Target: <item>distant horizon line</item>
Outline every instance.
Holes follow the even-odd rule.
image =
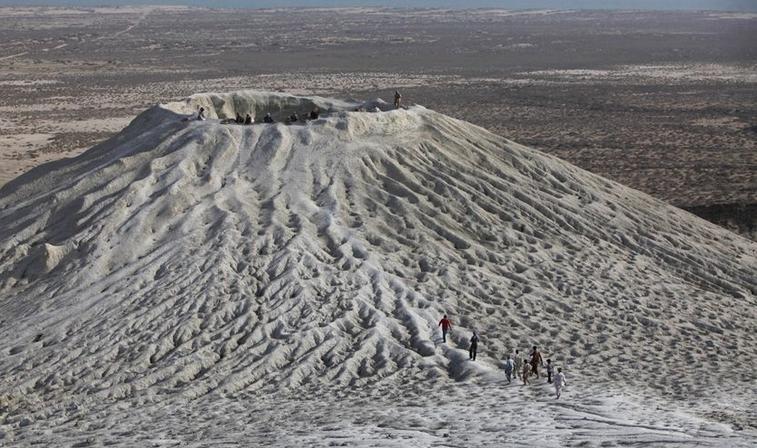
[[[108,3],[79,5],[66,2],[55,4],[17,4],[0,2],[0,8],[23,8],[27,9],[44,8],[86,9],[107,8],[132,8],[136,7],[151,8],[182,8],[204,10],[342,10],[356,9],[377,10],[400,10],[445,11],[449,10],[462,11],[525,11],[585,12],[598,11],[631,12],[692,12],[757,13],[757,6],[753,9],[721,9],[699,8],[631,8],[609,7],[570,8],[554,7],[505,7],[483,6],[460,7],[444,6],[359,5],[319,6],[315,5],[299,6],[295,5],[277,6],[266,5],[262,6],[249,5],[245,6],[207,6],[185,3],[126,3],[116,4]]]
[[[757,1],[753,0],[514,0],[468,0],[464,2],[457,0],[289,0],[282,1],[272,0],[160,0],[153,2],[146,0],[0,0],[0,7],[32,8],[37,7],[101,8],[138,7],[142,6],[242,10],[313,9],[339,9],[360,8],[406,10],[497,10],[520,11],[642,11],[743,12],[757,12]]]

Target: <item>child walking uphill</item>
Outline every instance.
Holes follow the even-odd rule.
[[[528,376],[530,375],[531,371],[531,366],[528,362],[524,362],[523,365],[522,370],[522,374],[523,384],[526,385],[528,384]]]
[[[566,381],[565,376],[562,372],[562,368],[557,368],[558,372],[555,376],[554,380],[554,384],[556,393],[556,399],[560,398],[562,388],[567,385]]]

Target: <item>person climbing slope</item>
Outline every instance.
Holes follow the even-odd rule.
[[[399,109],[401,105],[401,98],[402,98],[401,94],[397,91],[395,91],[394,98],[394,107],[395,109]]]
[[[520,378],[522,369],[522,364],[523,362],[518,350],[516,349],[513,356],[514,364],[514,374],[515,378]]]
[[[551,359],[547,359],[546,370],[548,383],[552,383],[553,381],[554,368],[551,362]]]
[[[507,355],[507,358],[504,363],[504,371],[509,385],[511,383],[514,366],[514,362],[510,355]]]
[[[446,342],[446,337],[447,333],[451,330],[452,326],[451,322],[445,314],[438,325],[441,326],[443,339],[443,342]]]
[[[206,120],[205,111],[204,107],[200,107],[196,118],[198,121],[202,121]]]
[[[534,346],[531,355],[530,363],[531,365],[531,370],[532,374],[538,378],[538,367],[544,364],[543,359],[541,353],[537,350],[537,346]]]
[[[523,362],[523,367],[521,373],[522,374],[523,384],[526,385],[528,384],[528,377],[531,371],[531,367],[529,363],[527,362]]]
[[[476,360],[478,341],[479,343],[479,338],[476,332],[474,330],[470,339],[469,358],[469,359],[474,361]]]
[[[560,398],[562,388],[567,385],[565,376],[562,372],[562,368],[557,369],[558,373],[555,376],[554,380],[554,384],[556,393],[556,399]]]

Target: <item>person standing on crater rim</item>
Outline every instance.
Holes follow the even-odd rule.
[[[397,91],[395,91],[394,98],[394,107],[395,109],[399,109],[401,105],[401,98],[402,98],[401,94]]]
[[[446,342],[446,337],[447,333],[451,330],[452,326],[451,322],[445,314],[438,325],[441,326],[442,330],[443,342],[447,343]]]
[[[475,361],[476,359],[477,351],[477,347],[479,339],[478,335],[474,330],[470,339],[469,358],[471,360]]]

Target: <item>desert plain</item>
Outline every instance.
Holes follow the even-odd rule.
[[[145,107],[204,91],[229,91],[248,88],[361,99],[380,97],[390,102],[395,89],[402,93],[404,104],[419,104],[470,122],[647,193],[753,238],[757,197],[757,63],[757,17],[754,13],[655,11],[560,11],[345,9],[307,9],[235,10],[145,6],[112,8],[0,8],[0,184],[45,161],[72,156],[115,134]]]

